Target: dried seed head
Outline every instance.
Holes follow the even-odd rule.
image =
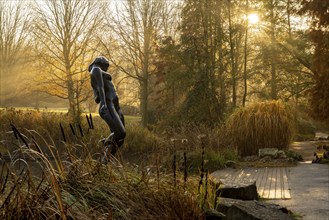
[[[175,138],[171,138],[170,141],[174,143],[175,142],[179,140]]]
[[[181,143],[184,144],[188,143],[188,139],[183,139],[182,138]]]
[[[204,139],[206,136],[206,134],[200,134],[196,137],[199,139]]]

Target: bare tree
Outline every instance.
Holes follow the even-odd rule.
[[[69,112],[74,119],[79,121],[81,103],[87,99],[88,95],[84,95],[85,84],[88,82],[87,65],[92,60],[92,52],[90,45],[100,26],[104,13],[101,11],[103,4],[95,1],[83,0],[45,0],[43,1],[36,1],[34,27],[35,29],[34,34],[39,45],[39,55],[43,63],[43,68],[40,72],[40,77],[39,84],[42,91],[57,97],[68,100],[69,104]]]
[[[174,8],[169,1],[161,0],[128,0],[117,3],[116,10],[111,12],[112,14],[108,16],[108,26],[117,45],[115,51],[108,49],[108,56],[113,64],[122,72],[139,82],[140,103],[142,116],[142,123],[145,127],[148,121],[148,116],[150,87],[150,80],[152,75],[154,74],[155,68],[152,62],[154,61],[156,44],[160,34],[164,35],[168,35],[172,33],[169,25],[170,19],[175,15]],[[109,48],[108,41],[103,40],[102,43],[105,48]]]
[[[28,24],[30,20],[27,10],[26,5],[22,4],[12,1],[1,0],[0,3],[0,65],[1,91],[0,95],[1,97],[1,101],[3,101],[7,98],[14,95],[18,87],[17,84],[16,79],[18,75],[16,70],[21,67],[26,60],[26,57],[24,56],[25,50],[28,44],[27,33],[28,35]],[[15,81],[15,83],[7,83],[10,81]]]

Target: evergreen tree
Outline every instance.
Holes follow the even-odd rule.
[[[328,14],[329,7],[329,2],[321,0],[302,0],[302,8],[300,12],[308,15],[312,18],[312,22],[309,31],[309,36],[314,46],[314,51],[312,63],[312,68],[314,75],[314,81],[315,83],[313,87],[310,91],[310,101],[312,109],[313,115],[317,118],[329,122],[329,88],[328,90],[329,82],[329,12]]]
[[[217,92],[218,85],[215,77],[217,68],[216,59],[216,42],[219,36],[216,30],[216,9],[218,6],[218,1],[210,0],[186,0],[182,13],[181,36],[181,46],[184,65],[186,66],[186,72],[184,73],[188,94],[187,92],[186,98],[181,108],[180,114],[186,118],[186,120],[194,122],[201,122],[211,124],[215,123],[219,121],[222,113],[219,107],[219,102]]]

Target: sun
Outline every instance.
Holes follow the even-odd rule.
[[[259,16],[255,13],[250,14],[248,16],[248,20],[250,24],[257,24],[259,21]]]

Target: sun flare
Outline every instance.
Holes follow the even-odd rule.
[[[249,23],[253,24],[257,24],[259,21],[259,16],[257,14],[253,13],[248,15],[248,19]]]

